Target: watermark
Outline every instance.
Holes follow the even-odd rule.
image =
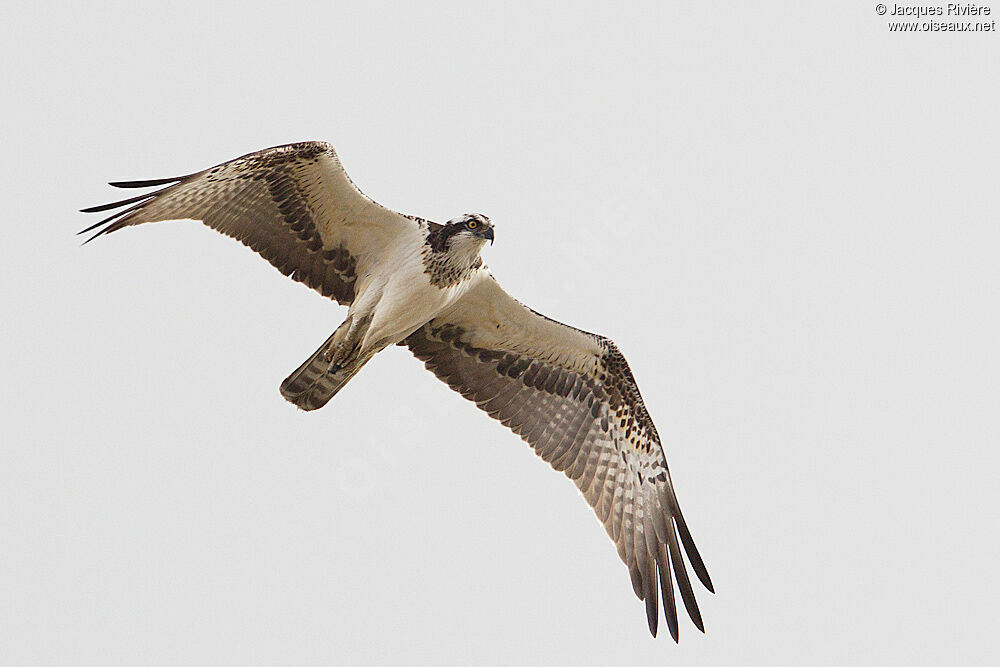
[[[941,5],[881,4],[875,4],[876,15],[889,18],[887,25],[889,32],[997,32],[996,20],[992,18],[993,12],[990,6],[973,3],[950,3]]]

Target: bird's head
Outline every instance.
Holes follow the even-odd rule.
[[[449,250],[469,249],[474,248],[477,254],[488,240],[492,244],[494,237],[494,226],[489,218],[482,214],[469,213],[451,220],[445,225],[444,234],[449,240]]]
[[[429,234],[426,242],[438,261],[459,270],[465,270],[480,263],[480,252],[487,241],[493,242],[494,236],[494,226],[487,216],[480,214],[465,214],[433,229]]]
[[[435,252],[446,253],[449,262],[461,265],[472,264],[479,256],[480,252],[487,241],[493,242],[494,237],[493,224],[487,216],[480,214],[466,214],[450,221],[432,233],[428,238],[428,242]]]
[[[432,276],[432,282],[439,280],[446,282],[458,276],[464,278],[469,272],[484,266],[480,253],[486,241],[494,241],[494,226],[487,216],[480,214],[466,214],[449,221],[445,225],[432,224],[426,239],[425,264]],[[435,271],[443,275],[434,278]]]

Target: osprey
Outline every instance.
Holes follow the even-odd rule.
[[[660,595],[670,634],[678,640],[674,580],[689,616],[700,631],[705,632],[679,544],[698,578],[710,592],[714,588],[678,505],[660,440],[625,358],[611,340],[554,321],[519,303],[501,288],[479,256],[484,244],[494,240],[494,226],[488,217],[471,213],[442,224],[394,212],[370,200],[353,185],[330,144],[306,142],[265,149],[183,177],[110,183],[119,188],[164,187],[138,196],[82,210],[87,213],[123,209],[81,232],[98,231],[86,241],[130,225],[178,219],[196,219],[250,247],[286,275],[349,308],[346,319],[320,347],[280,385],[283,397],[305,411],[324,406],[373,356],[391,344],[404,345],[439,378],[529,443],[540,457],[572,479],[604,525],[628,569],[636,596],[645,601],[649,631],[656,636]]]

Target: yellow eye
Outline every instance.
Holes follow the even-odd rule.
[[[478,226],[479,222],[475,220],[471,220],[467,222],[467,227],[470,229],[474,229]]]

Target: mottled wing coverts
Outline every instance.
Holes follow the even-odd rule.
[[[415,332],[403,342],[443,381],[523,438],[545,460],[572,479],[601,520],[629,570],[636,595],[645,602],[650,630],[655,636],[658,617],[658,599],[661,595],[669,630],[676,641],[678,633],[673,581],[694,624],[703,631],[703,625],[679,548],[680,541],[697,576],[710,591],[711,581],[684,521],[674,493],[657,431],[649,416],[627,363],[612,341],[550,320],[515,301],[491,278],[472,289],[456,305]]]
[[[354,279],[378,261],[384,248],[405,229],[419,224],[412,219],[382,207],[360,192],[349,179],[331,146],[322,142],[306,142],[265,149],[183,177],[111,183],[120,188],[166,186],[154,192],[84,210],[90,212],[124,209],[83,231],[101,228],[91,238],[132,225],[165,220],[195,219],[246,244],[286,275],[347,306],[355,299]]]

